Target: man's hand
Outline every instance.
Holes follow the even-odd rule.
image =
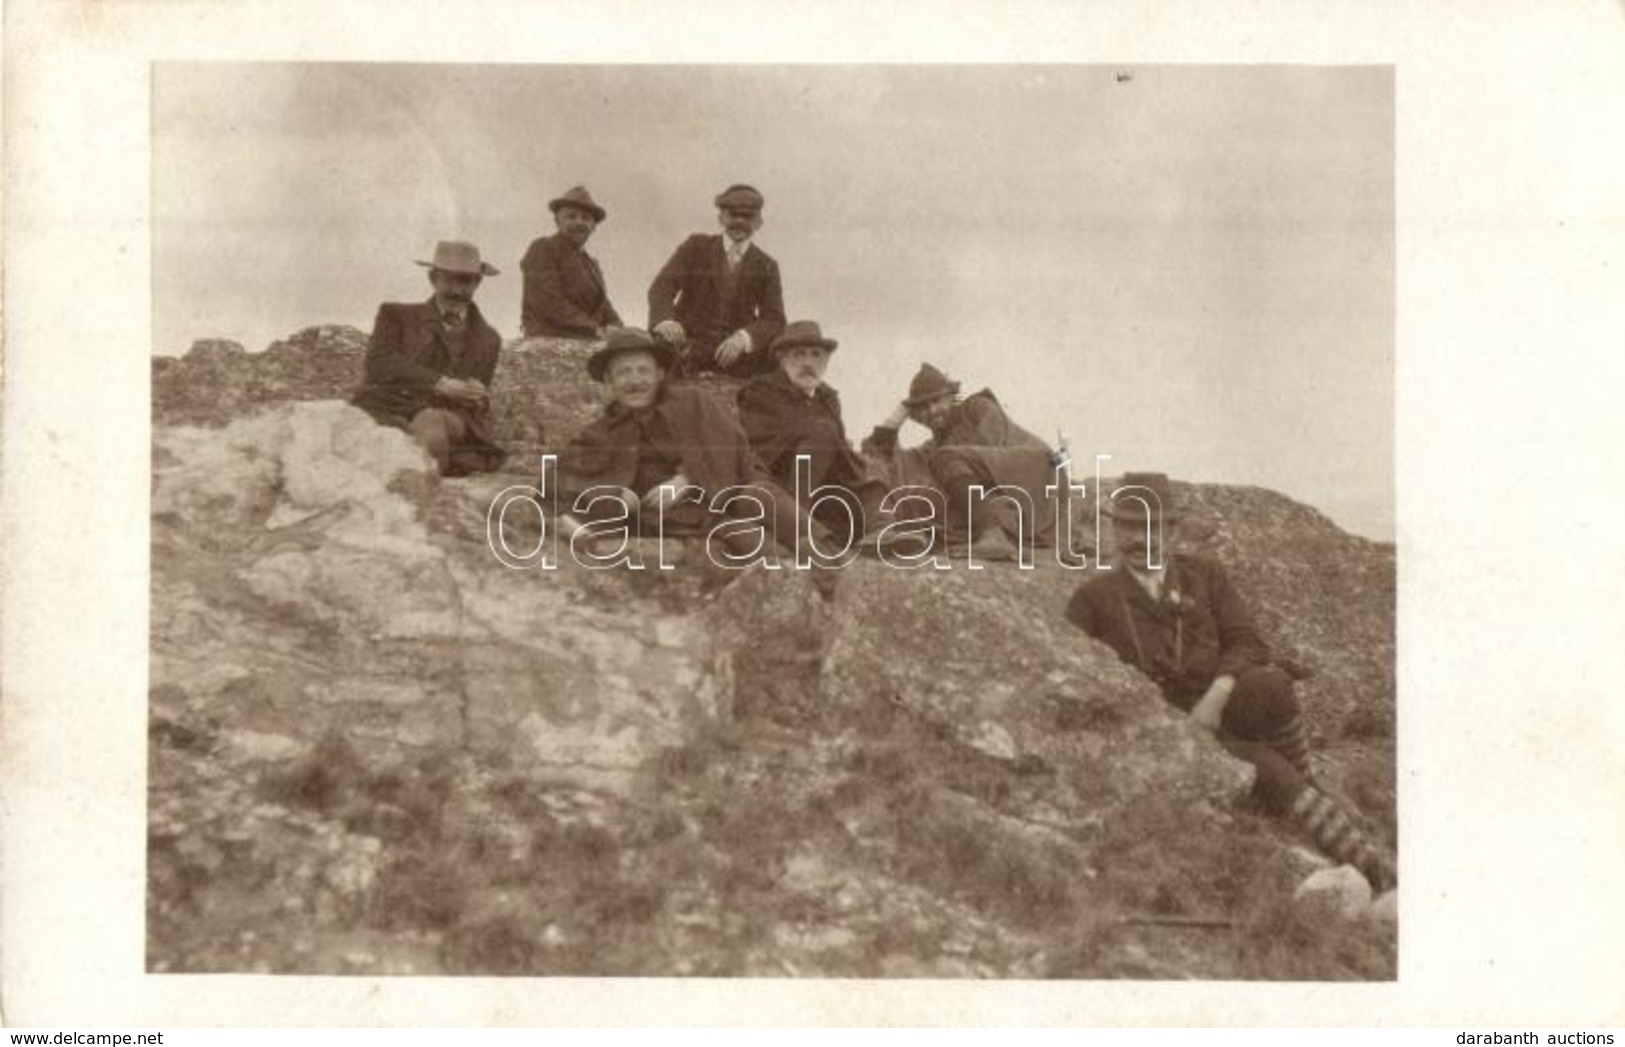
[[[882,428],[898,429],[910,416],[910,410],[906,404],[899,403],[887,417],[880,424]]]
[[[1195,722],[1212,732],[1218,732],[1222,724],[1223,714],[1235,685],[1235,678],[1230,675],[1222,675],[1214,680],[1204,695],[1191,710],[1190,715]]]
[[[599,339],[607,339],[608,337],[621,329],[620,325],[612,324],[604,324],[597,327],[596,334]]]
[[[641,502],[646,510],[662,511],[677,500],[683,489],[691,484],[689,479],[679,472],[669,479],[653,486],[642,495]]]
[[[438,395],[473,407],[484,406],[488,399],[488,393],[484,385],[475,379],[460,379],[442,376],[436,383],[434,389]]]
[[[666,320],[656,325],[651,332],[656,336],[675,346],[680,345],[686,340],[686,334],[681,324],[674,320]]]
[[[742,329],[735,332],[718,345],[713,357],[720,367],[729,367],[740,357],[751,352],[753,347],[749,334]]]

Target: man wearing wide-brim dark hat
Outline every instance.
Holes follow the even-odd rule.
[[[797,491],[797,457],[806,456],[804,495],[818,488],[828,488],[840,498],[820,500],[813,516],[829,529],[836,543],[855,540],[883,525],[878,507],[887,490],[847,441],[838,391],[822,380],[838,342],[825,336],[817,322],[803,320],[790,323],[770,347],[775,368],[750,380],[738,393],[740,417],[760,467],[786,490]]]
[[[703,535],[728,519],[726,512],[749,512],[742,502],[721,513],[707,507],[716,492],[748,484],[766,491],[776,537],[781,547],[792,548],[797,524],[793,501],[769,479],[754,472],[747,436],[727,408],[701,388],[666,381],[676,350],[639,329],[623,327],[586,361],[590,376],[604,384],[608,400],[602,413],[586,425],[558,457],[559,508],[566,516],[560,531],[567,535],[590,521],[626,518],[640,534]],[[614,495],[591,504],[581,499],[590,491]],[[678,500],[672,495],[692,486],[696,491]]]
[[[864,442],[865,455],[882,465],[889,485],[934,488],[940,493],[950,542],[970,541],[973,556],[989,559],[1012,559],[1019,553],[1017,546],[1048,547],[1055,544],[1056,505],[1048,488],[1057,483],[1050,449],[1042,439],[1013,422],[990,389],[960,398],[961,384],[926,362],[911,380],[908,394]],[[932,438],[916,449],[899,448],[899,428],[910,419],[930,429]],[[1024,492],[1025,508],[1019,511],[1007,497],[973,498],[974,487],[990,490],[1002,486]]]
[[[431,260],[416,263],[427,268],[434,295],[425,303],[384,303],[378,310],[364,363],[364,380],[351,401],[379,422],[410,432],[434,459],[443,475],[456,475],[493,470],[507,457],[491,436],[488,413],[489,391],[501,348],[501,338],[485,320],[472,299],[483,278],[499,271],[481,259],[478,247],[465,241],[440,241]]]
[[[521,328],[526,337],[544,336],[588,339],[601,338],[623,324],[609,299],[604,274],[597,260],[584,249],[594,230],[608,215],[584,186],[575,186],[548,203],[556,225],[556,233],[533,241],[520,264],[524,275]]]
[[[694,234],[679,246],[654,279],[648,292],[649,322],[652,333],[681,350],[684,369],[690,373],[717,372],[746,378],[772,369],[768,349],[784,327],[786,319],[779,265],[752,241],[763,223],[764,197],[758,189],[744,183],[729,186],[715,198],[722,235]]]
[[[1158,683],[1167,699],[1217,735],[1230,750],[1256,767],[1255,794],[1266,808],[1299,824],[1337,861],[1355,865],[1379,891],[1393,886],[1393,861],[1365,836],[1355,815],[1319,789],[1312,779],[1305,727],[1292,676],[1275,664],[1244,600],[1217,562],[1191,554],[1171,552],[1168,546],[1181,511],[1167,476],[1160,473],[1127,473],[1106,495],[1101,511],[1111,522],[1117,569],[1096,575],[1076,591],[1066,612],[1072,622]]]

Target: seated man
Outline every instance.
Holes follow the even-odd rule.
[[[648,294],[650,331],[658,338],[681,350],[682,373],[693,374],[714,371],[745,378],[772,368],[766,350],[786,324],[778,264],[751,241],[762,225],[763,195],[748,185],[733,185],[715,198],[724,235],[693,234],[677,249],[653,281]]]
[[[1230,751],[1256,767],[1254,794],[1271,814],[1293,818],[1333,859],[1356,866],[1377,891],[1394,885],[1393,862],[1371,843],[1352,818],[1314,784],[1310,773],[1307,738],[1291,675],[1270,663],[1270,654],[1241,598],[1217,563],[1196,556],[1167,554],[1162,544],[1163,529],[1179,519],[1166,475],[1129,473],[1105,507],[1123,569],[1093,577],[1076,591],[1067,608],[1068,619],[1157,682],[1167,699],[1217,736]]]
[[[1047,487],[1057,483],[1051,450],[1043,440],[1012,422],[989,389],[960,399],[960,385],[929,364],[924,364],[911,382],[909,394],[864,442],[864,453],[880,462],[890,487],[929,487],[939,490],[951,540],[971,541],[974,555],[992,559],[1013,559],[1017,543],[1046,547],[1054,543],[1057,511]],[[909,418],[929,428],[933,437],[917,449],[900,449],[897,430]],[[1024,505],[1019,511],[1012,496],[992,493],[995,486],[1018,490]],[[979,485],[989,494],[979,499],[971,491]]]
[[[438,243],[433,261],[416,263],[429,268],[428,277],[435,294],[422,304],[385,303],[379,307],[364,364],[364,381],[351,401],[381,423],[409,431],[433,457],[443,475],[455,476],[497,469],[507,455],[490,437],[488,418],[489,389],[502,343],[472,301],[483,277],[499,272],[481,260],[477,246],[456,240]]]
[[[604,278],[598,262],[583,249],[597,227],[608,215],[585,188],[578,185],[549,203],[558,232],[532,242],[520,264],[523,272],[522,331],[525,337],[548,336],[582,339],[602,338],[622,324],[608,297]]]
[[[732,528],[718,532],[719,525],[754,520],[771,528],[771,537],[782,549],[794,549],[798,520],[792,498],[768,479],[753,472],[748,439],[725,406],[701,389],[665,382],[676,351],[636,328],[623,328],[587,361],[590,376],[607,385],[611,399],[600,416],[581,430],[559,457],[557,482],[560,537],[568,538],[590,522],[610,522],[644,535],[721,535],[728,557],[737,557],[736,567],[773,550],[755,529]],[[744,498],[718,508],[712,501],[719,492],[742,487],[751,489],[760,501]]]
[[[770,354],[777,367],[747,383],[738,394],[740,417],[761,469],[782,488],[800,494],[817,520],[830,530],[836,542],[849,544],[880,525],[880,502],[886,493],[884,483],[871,475],[864,459],[853,450],[846,437],[838,392],[822,380],[837,341],[823,337],[817,322],[799,321],[791,323],[771,346]],[[798,486],[796,457],[807,456],[806,474]],[[831,496],[811,503],[811,492],[829,486]]]

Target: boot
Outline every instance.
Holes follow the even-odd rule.
[[[1397,875],[1393,861],[1373,844],[1351,817],[1317,787],[1311,785],[1306,787],[1293,802],[1290,812],[1292,819],[1306,830],[1321,850],[1336,861],[1352,865],[1365,876],[1376,894],[1386,891],[1397,885]]]

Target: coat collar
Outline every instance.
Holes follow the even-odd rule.
[[[1174,610],[1173,599],[1176,595],[1182,600],[1188,598],[1176,557],[1170,553],[1164,570],[1160,598],[1154,598],[1126,566],[1120,568],[1121,574],[1117,581],[1119,593],[1130,602],[1137,604],[1140,608],[1158,618],[1167,618]]]
[[[716,260],[721,264],[726,264],[729,242],[725,234],[718,234],[713,237],[715,245],[715,252]],[[739,264],[743,266],[749,262],[757,251],[754,236],[748,243],[745,251],[742,256]]]

